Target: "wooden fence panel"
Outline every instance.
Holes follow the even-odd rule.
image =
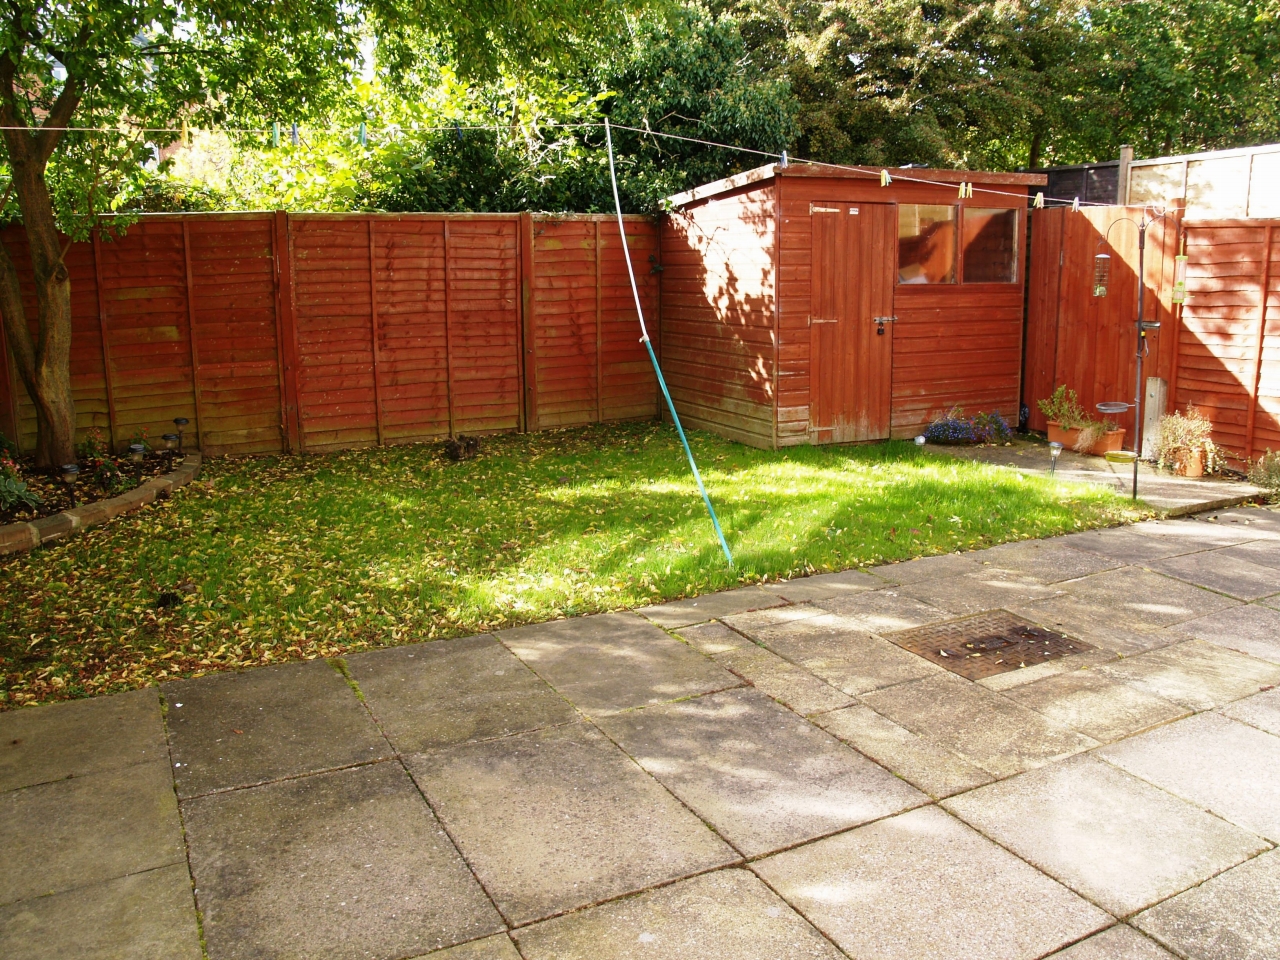
[[[450,433],[449,359],[446,330],[445,265],[445,221],[421,218],[387,220],[371,219],[374,226],[380,396],[383,410],[383,442],[409,442],[444,437]]]
[[[276,453],[282,450],[282,392],[276,311],[276,274],[274,261],[273,219],[268,215],[184,220],[191,297],[192,359],[198,424],[204,453]]]
[[[600,308],[599,405],[597,417],[600,421],[653,417],[658,415],[661,407],[656,378],[647,352],[640,340],[640,328],[616,221],[600,220],[599,272]],[[647,328],[655,352],[659,351],[661,320],[659,313],[660,272],[658,227],[650,221],[635,218],[626,220],[627,240]]]
[[[313,452],[371,445],[378,442],[378,421],[373,365],[372,304],[368,224],[365,219],[306,215],[290,217],[293,250],[294,290],[299,362],[298,391],[303,448]]]
[[[1060,286],[1065,253],[1062,246],[1067,210],[1061,207],[1032,212],[1026,328],[1024,338],[1023,381],[1022,402],[1029,410],[1028,427],[1041,431],[1047,430],[1047,422],[1036,401],[1050,395],[1054,391],[1056,378],[1058,306],[1061,293]]]
[[[176,218],[145,219],[131,226],[122,237],[94,243],[107,356],[111,403],[114,414],[114,438],[117,448],[145,430],[153,441],[171,429],[174,417],[184,417],[196,423],[192,443],[200,442],[196,411],[190,333],[190,315],[182,222]]]
[[[537,388],[536,429],[591,423],[600,419],[600,391],[599,370],[601,322],[600,256],[601,224],[599,219],[538,220],[534,222],[532,297],[535,373]]]

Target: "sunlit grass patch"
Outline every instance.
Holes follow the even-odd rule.
[[[394,447],[320,456],[209,460],[199,481],[166,502],[62,544],[0,562],[0,705],[92,694],[215,669],[329,655],[375,646],[469,634],[526,622],[637,606],[744,583],[967,549],[1130,520],[1144,514],[1103,487],[1060,483],[920,450],[908,443],[760,451],[701,433],[691,438],[737,563],[726,566],[672,429],[651,422],[488,438],[478,459],[454,464],[439,458],[437,445]],[[157,598],[170,591],[184,602],[157,609]]]

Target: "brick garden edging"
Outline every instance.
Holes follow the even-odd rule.
[[[202,459],[199,452],[187,453],[181,465],[168,474],[148,480],[137,487],[117,497],[85,505],[34,521],[8,524],[0,527],[0,556],[25,551],[44,543],[66,538],[82,530],[138,509],[175,489],[185,486],[198,475]]]

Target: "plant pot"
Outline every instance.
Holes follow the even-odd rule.
[[[1175,470],[1176,474],[1190,478],[1198,478],[1204,475],[1204,451],[1200,449],[1185,451],[1180,455],[1176,463]]]
[[[1058,421],[1048,421],[1047,428],[1048,441],[1061,443],[1065,449],[1073,450],[1080,433],[1079,428],[1063,429]]]
[[[1123,427],[1108,432],[1098,439],[1088,452],[1093,455],[1103,456],[1108,452],[1116,451],[1122,449],[1126,431]]]

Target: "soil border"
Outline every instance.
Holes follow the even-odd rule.
[[[199,452],[187,453],[181,464],[171,472],[161,477],[154,477],[117,497],[88,504],[33,521],[19,522],[0,526],[0,556],[27,551],[45,543],[60,540],[124,514],[132,512],[189,483],[198,475],[203,459]]]

